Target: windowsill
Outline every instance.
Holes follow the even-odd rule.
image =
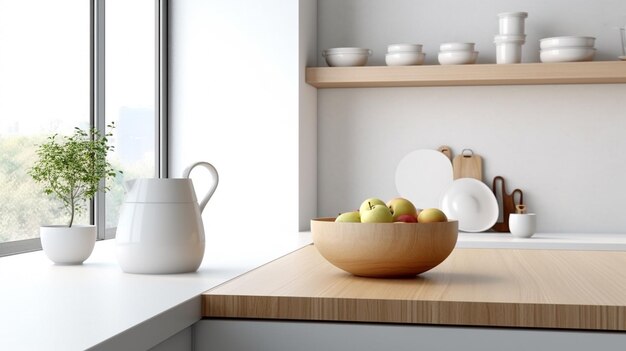
[[[291,233],[283,235],[249,235],[225,239],[208,236],[206,253],[202,266],[196,273],[175,275],[139,275],[123,273],[117,264],[114,240],[98,242],[92,255],[82,266],[57,266],[51,263],[41,251],[0,258],[0,276],[2,280],[0,291],[0,337],[4,349],[85,349],[90,347],[135,349],[152,347],[200,319],[200,294],[230,279],[310,243],[311,233]],[[474,234],[460,233],[457,248],[525,248],[529,249],[626,250],[626,234],[536,234],[532,239],[516,239],[509,234],[487,233]]]

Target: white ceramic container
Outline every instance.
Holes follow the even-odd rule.
[[[385,57],[386,64],[389,66],[399,66],[420,65],[424,62],[425,54],[420,52],[395,52],[391,53],[387,53]]]
[[[447,43],[442,43],[440,46],[440,52],[455,51],[464,51],[473,52],[475,48],[475,43],[466,43],[454,42],[451,42]]]
[[[499,20],[499,34],[504,35],[523,35],[525,30],[525,20],[529,15],[525,12],[507,12],[498,14]]]
[[[536,230],[536,216],[534,213],[520,214],[513,214],[513,213],[509,215],[509,227],[511,234],[517,237],[524,238],[530,238],[535,234]]]
[[[421,44],[390,44],[392,45],[388,45],[388,53],[405,52],[422,52],[422,49],[423,45]]]
[[[117,258],[122,270],[129,273],[162,274],[194,272],[198,269],[203,259],[205,247],[205,233],[201,213],[217,187],[219,179],[216,169],[207,162],[199,162],[186,169],[182,179],[138,179],[130,183],[120,214],[116,237],[116,248]],[[188,175],[195,166],[201,166],[210,171],[213,183],[203,200],[198,204],[192,182]]]
[[[71,227],[60,226],[44,226],[40,227],[40,235],[43,251],[50,260],[60,265],[75,265],[82,264],[91,254],[93,250],[97,235],[95,225],[74,225]]]
[[[344,48],[333,48],[322,51],[322,55],[326,60],[329,67],[341,67],[362,66],[366,65],[369,57],[372,53],[371,49],[350,47]]]
[[[525,42],[525,35],[515,36],[499,35],[494,38],[494,42],[496,46],[496,64],[510,64],[521,63],[522,50],[522,46]]]
[[[573,47],[584,47],[593,48],[595,43],[595,37],[575,36],[564,36],[560,37],[555,37],[540,39],[540,50],[556,48]]]
[[[478,52],[476,51],[472,52],[468,51],[446,51],[438,53],[438,60],[441,65],[449,65],[470,64],[474,64],[478,56]]]
[[[578,47],[566,47],[562,48],[557,48],[542,50],[540,50],[540,58],[541,62],[547,63],[560,62],[572,62],[589,61],[593,60],[596,51],[594,48]]]

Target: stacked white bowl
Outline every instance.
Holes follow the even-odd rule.
[[[524,33],[525,19],[529,15],[525,12],[508,12],[498,14],[499,20],[499,35],[495,35],[494,42],[496,45],[496,62],[499,64],[508,64],[521,63],[522,46],[525,42],[526,35]]]
[[[422,44],[393,44],[388,46],[388,51],[385,58],[387,66],[397,66],[420,65],[424,62],[425,55],[422,51]]]
[[[369,57],[372,53],[371,49],[354,47],[342,47],[338,48],[332,48],[323,50],[322,55],[326,60],[328,66],[333,67],[365,66]]]
[[[438,60],[441,65],[448,65],[471,64],[475,63],[478,55],[478,51],[474,51],[475,43],[469,43],[451,42],[449,43],[444,43],[440,45],[440,51],[438,55]]]
[[[562,37],[557,37],[545,38],[540,40],[540,60],[543,62],[567,62],[590,61],[592,60],[595,54],[596,50],[594,47],[595,37],[576,36],[564,36]]]

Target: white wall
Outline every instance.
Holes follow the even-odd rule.
[[[299,111],[308,104],[315,107],[316,98],[314,89],[300,101],[299,90],[303,66],[301,56],[314,57],[315,33],[300,36],[300,15],[314,24],[315,12],[300,14],[299,2],[278,0],[251,0],[239,1],[217,0],[172,0],[171,17],[171,69],[170,172],[172,176],[179,176],[186,165],[199,160],[205,160],[215,165],[220,174],[220,184],[203,215],[207,235],[226,236],[236,233],[246,233],[261,236],[279,232],[298,232],[300,225],[299,202],[311,203],[309,212],[301,215],[309,220],[316,208],[314,191],[311,199],[301,200],[299,179],[300,167],[315,165],[315,139],[308,141],[308,149],[300,150],[300,130]],[[201,185],[203,173],[192,174],[198,193],[207,188]],[[315,183],[316,174],[313,167],[311,182]]]
[[[544,232],[626,232],[626,189],[623,185],[626,178],[626,136],[626,85],[604,85],[345,89],[318,90],[318,119],[319,215],[332,215],[357,207],[362,200],[371,196],[390,198],[397,195],[394,182],[395,169],[401,158],[412,150],[450,145],[457,154],[464,148],[471,148],[484,158],[484,180],[490,185],[494,176],[501,175],[507,179],[509,191],[517,187],[523,189],[529,209],[538,214],[538,230]],[[593,1],[490,0],[480,1],[445,0],[432,2],[403,0],[318,0],[318,49],[340,46],[362,46],[374,49],[371,65],[382,65],[387,44],[402,42],[422,43],[427,54],[427,63],[434,64],[439,43],[447,41],[474,41],[481,52],[479,62],[496,62],[492,36],[498,31],[496,14],[505,11],[527,11],[527,43],[524,47],[524,62],[538,61],[538,38],[560,35],[584,35],[597,36],[598,60],[615,60],[620,53],[618,25],[626,24],[626,2],[613,0]],[[319,55],[320,66],[325,65]]]

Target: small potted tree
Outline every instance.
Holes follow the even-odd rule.
[[[95,225],[74,225],[74,219],[88,208],[88,200],[92,199],[99,190],[108,191],[108,186],[102,186],[101,180],[115,177],[117,173],[107,160],[107,154],[115,148],[109,144],[108,138],[112,135],[113,124],[110,124],[109,131],[103,135],[95,129],[87,131],[75,127],[73,135],[60,138],[57,134],[49,137],[46,142],[38,146],[37,153],[38,159],[29,172],[30,176],[38,183],[43,184],[43,192],[56,198],[67,212],[69,216],[69,222],[65,225],[45,225],[40,227],[40,236],[43,250],[50,260],[58,264],[80,264],[90,256],[95,244],[97,234]]]

